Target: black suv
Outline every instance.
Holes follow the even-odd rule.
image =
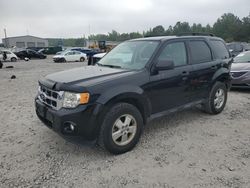
[[[211,114],[218,114],[224,109],[227,99],[227,92],[230,86],[230,73],[231,61],[230,54],[223,40],[219,38],[211,36],[165,36],[161,37],[144,38],[127,41],[119,45],[111,51],[94,66],[86,66],[52,74],[49,75],[39,81],[39,89],[38,94],[35,100],[36,111],[38,116],[43,123],[57,132],[65,136],[80,136],[90,140],[96,140],[100,146],[115,154],[123,153],[130,150],[135,146],[139,139],[145,124],[152,119],[160,117],[170,113],[198,105],[205,111]]]

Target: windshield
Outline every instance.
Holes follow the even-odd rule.
[[[234,62],[237,63],[250,63],[250,52],[244,52],[242,53],[241,53],[234,58]]]
[[[112,50],[106,55],[98,62],[98,65],[102,66],[106,66],[116,68],[129,69],[133,69],[138,70],[144,68],[145,66],[148,62],[156,48],[159,43],[158,41],[129,41],[121,44],[116,47]]]

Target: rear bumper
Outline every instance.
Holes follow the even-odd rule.
[[[35,99],[35,107],[36,113],[39,119],[48,127],[63,136],[78,136],[82,137],[87,140],[94,140],[97,138],[99,130],[99,123],[98,119],[99,119],[100,110],[102,109],[102,105],[100,104],[86,105],[81,105],[74,109],[65,109],[55,110],[47,106],[37,99]],[[74,125],[74,130],[72,131],[67,131],[70,124]]]

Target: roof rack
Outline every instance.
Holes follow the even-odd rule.
[[[215,35],[211,33],[201,32],[183,32],[185,33],[180,33],[176,36],[215,36]]]

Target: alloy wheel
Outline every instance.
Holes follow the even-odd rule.
[[[223,105],[225,100],[225,93],[223,89],[220,88],[216,91],[214,101],[214,106],[216,109],[220,109]]]
[[[135,136],[137,129],[137,125],[136,121],[134,117],[128,114],[127,114],[120,116],[115,122],[112,128],[112,138],[116,145],[123,146],[128,144],[132,141]]]

